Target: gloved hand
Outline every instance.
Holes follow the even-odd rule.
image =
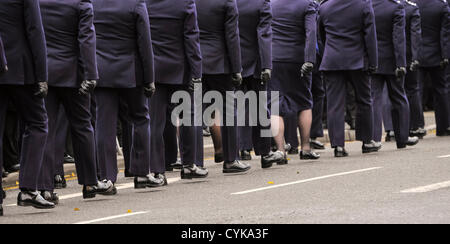
[[[261,73],[261,78],[262,84],[264,84],[268,83],[271,79],[271,72],[273,72],[269,69],[264,69]]]
[[[6,64],[4,67],[0,67],[0,74],[5,73],[8,71],[8,67]]]
[[[420,64],[418,60],[414,60],[410,65],[410,71],[414,72],[415,71],[417,70]]]
[[[200,78],[192,78],[190,82],[189,81],[189,86],[188,88],[190,92],[194,92],[196,88],[196,85],[194,84],[200,84],[202,83],[202,79]]]
[[[399,67],[395,70],[395,74],[397,78],[401,78],[405,76],[406,74],[406,68],[404,67]]]
[[[232,80],[233,84],[237,89],[240,85],[241,86],[243,80],[242,75],[241,73],[236,73],[232,75]]]
[[[155,87],[154,81],[153,83],[145,84],[144,85],[144,93],[146,97],[151,98],[155,92],[156,88]]]
[[[367,72],[369,75],[372,75],[377,71],[378,67],[374,66],[369,66]]]
[[[301,75],[302,77],[309,74],[313,71],[314,67],[314,64],[309,62],[306,62],[302,65],[301,70]]]
[[[93,92],[97,84],[96,80],[86,80],[84,81],[83,81],[80,88],[79,89],[79,94],[81,95],[85,95],[89,94]]]
[[[34,95],[40,98],[45,98],[47,96],[48,92],[48,83],[46,82],[39,82],[35,84],[35,91]]]
[[[441,68],[444,69],[449,65],[449,59],[443,59],[440,64]]]

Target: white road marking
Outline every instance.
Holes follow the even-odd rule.
[[[75,198],[82,197],[82,193],[73,193],[75,194],[70,194],[61,196],[60,195],[59,200],[64,200],[71,199]],[[128,183],[124,184],[121,184],[116,186],[117,190],[122,190],[127,189],[134,188],[134,183]],[[173,178],[168,178],[167,180],[169,185],[170,184],[181,180],[181,178],[179,177],[175,177]],[[5,207],[14,207],[18,205],[16,204],[12,204],[8,205],[5,205]]]
[[[250,190],[239,192],[233,193],[230,195],[241,195],[251,193],[268,190],[287,186],[304,183],[320,180],[335,177],[353,174],[359,173],[376,170],[383,168],[381,167],[372,167],[374,168],[369,168],[358,170],[345,172],[334,174],[317,177],[298,181],[287,183],[276,185],[265,187]]]
[[[102,218],[92,220],[88,221],[78,222],[74,224],[89,224],[101,222],[105,221],[110,220],[121,218],[129,217],[137,215],[140,215],[148,213],[149,212],[138,212],[134,213],[130,213],[119,215]]]
[[[450,158],[450,155],[442,155],[444,156],[440,156],[437,158]]]
[[[414,188],[409,189],[401,191],[401,193],[424,193],[434,191],[441,189],[450,187],[450,181],[445,181],[447,182],[442,182],[425,186]]]

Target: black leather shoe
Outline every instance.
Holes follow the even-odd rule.
[[[291,155],[295,155],[299,153],[299,149],[297,148],[291,147],[290,150],[287,151],[287,154]]]
[[[338,158],[343,157],[348,157],[349,155],[345,148],[341,147],[336,147],[334,151],[335,158],[336,157]]]
[[[159,179],[163,181],[163,186],[167,186],[168,184],[167,178],[165,174],[161,173],[157,173],[159,174],[155,174],[154,177],[157,179]]]
[[[421,128],[420,128],[416,130],[411,130],[410,133],[410,137],[419,137],[417,138],[422,139],[427,135],[427,131],[425,129]]]
[[[0,217],[4,215],[3,210],[3,208],[1,204],[0,206]]]
[[[210,127],[205,127],[207,128],[203,128],[203,137],[210,137],[211,135],[209,128]]]
[[[207,177],[209,173],[207,169],[205,169],[198,167],[194,164],[194,165],[187,166],[183,166],[183,168],[181,171],[181,179],[188,179],[205,178]]]
[[[67,187],[67,183],[65,177],[60,175],[56,175],[54,179],[54,185],[55,189],[62,189]]]
[[[75,161],[74,157],[73,157],[70,155],[66,153],[64,155],[64,162],[68,164],[72,164],[76,162]]]
[[[325,149],[325,145],[319,141],[315,139],[311,139],[310,141],[310,145],[312,149],[319,150],[323,150]]]
[[[7,195],[6,196],[6,192],[2,189],[2,198],[5,199]]]
[[[183,164],[182,164],[181,160],[176,160],[178,161],[170,165],[171,168],[176,169],[181,169],[183,168]]]
[[[83,197],[84,199],[88,199],[95,198],[97,194],[104,195],[113,195],[117,194],[117,190],[114,185],[111,181],[104,180],[99,182],[95,185],[91,186],[84,186],[83,189]]]
[[[215,163],[220,163],[224,162],[224,157],[223,153],[217,153],[219,154],[215,154]]]
[[[408,146],[414,146],[418,144],[420,140],[418,137],[409,137],[406,143],[399,143],[397,146],[398,149],[402,149],[407,147]]]
[[[8,177],[9,173],[4,169],[2,169],[2,178],[4,178]]]
[[[369,143],[363,143],[362,150],[364,154],[369,153],[377,152],[382,148],[382,144],[378,142],[372,141]]]
[[[240,159],[244,161],[251,161],[252,159],[252,155],[251,157],[250,151],[245,150],[241,150],[243,151],[240,151]]]
[[[131,178],[135,176],[130,172],[128,171],[130,170],[125,169],[124,174],[125,178]]]
[[[18,196],[17,203],[18,206],[26,207],[27,206],[31,206],[38,209],[51,209],[55,208],[55,204],[46,200],[36,191],[32,192],[33,191],[21,191]]]
[[[139,177],[135,177],[134,181],[135,189],[140,189],[149,188],[160,187],[164,185],[164,181],[158,178],[156,178],[151,174],[147,175],[149,176]]]
[[[267,155],[261,157],[261,165],[263,169],[269,168],[273,166],[274,163],[280,164],[283,163],[286,158],[283,152],[279,151],[275,151],[277,152],[271,152]]]
[[[395,135],[394,131],[390,131],[386,132],[386,134],[385,141],[388,142],[395,141],[396,139],[395,140]]]
[[[307,152],[301,151],[300,154],[300,159],[303,160],[316,160],[320,159],[320,154],[315,153],[317,152],[311,151]]]
[[[18,172],[20,169],[20,164],[15,164],[11,166],[4,169],[8,172],[11,173],[13,173]]]
[[[56,205],[60,204],[59,203],[59,198],[58,194],[53,192],[47,191],[41,191],[41,193],[40,193],[43,198],[47,201],[54,203]]]
[[[225,162],[223,166],[223,173],[239,173],[249,171],[251,168],[251,166],[245,163],[236,160],[232,162]]]

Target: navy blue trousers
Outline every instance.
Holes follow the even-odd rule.
[[[54,144],[59,146],[55,147],[54,163],[55,161],[55,169],[54,174],[64,176],[64,159],[65,147],[61,146],[66,144],[67,135],[69,130],[69,122],[65,112],[64,106],[61,103],[56,120],[56,128],[57,133]],[[49,132],[49,137],[50,135],[50,130]]]
[[[318,138],[324,136],[323,129],[323,121],[324,103],[326,94],[323,80],[321,74],[318,72],[314,72],[312,78],[312,85],[313,107],[313,111],[312,109],[313,117],[311,129],[311,138]]]
[[[440,67],[421,67],[419,70],[419,81],[422,85],[422,88],[425,80],[428,75],[431,77],[433,90],[434,102],[435,112],[435,116],[437,128],[437,135],[445,135],[447,130],[450,126],[450,117],[449,113],[450,103],[448,96],[448,85],[445,76],[445,70]],[[423,121],[423,114],[422,119]]]
[[[372,93],[374,108],[374,141],[381,142],[383,122],[383,92],[385,85],[387,85],[388,93],[392,106],[392,121],[394,130],[396,137],[397,144],[403,144],[407,142],[409,136],[410,118],[409,105],[404,86],[404,78],[399,79],[392,75],[374,75],[372,78]]]
[[[35,86],[31,85],[18,86],[12,85],[0,85],[0,149],[3,148],[3,137],[6,113],[8,102],[12,101],[13,104],[16,108],[22,123],[24,123],[24,132],[22,136],[20,164],[21,167],[19,175],[20,189],[34,190],[38,189],[39,172],[42,166],[45,146],[48,134],[48,119],[45,107],[44,100],[35,96]],[[3,159],[3,152],[0,150],[0,158]]]
[[[257,79],[252,76],[244,78],[243,83],[240,90],[245,93],[251,91],[256,92],[258,100],[257,118],[252,119],[257,122],[257,126],[249,126],[250,117],[249,106],[248,100],[246,103],[246,126],[238,126],[240,150],[251,150],[254,148],[256,155],[268,155],[270,151],[271,138],[261,136],[261,130],[270,130],[270,126],[262,126],[259,119],[259,107],[264,106],[265,115],[268,119],[269,113],[267,106],[267,100],[263,105],[259,99],[259,92],[263,91],[267,91],[267,84],[261,84],[261,80]]]
[[[54,191],[54,185],[55,166],[60,159],[56,153],[61,154],[65,148],[65,139],[68,131],[57,131],[58,126],[57,122],[61,106],[63,104],[65,113],[69,122],[73,143],[74,154],[79,185],[95,185],[97,182],[97,171],[95,157],[95,148],[94,131],[91,123],[90,102],[90,95],[79,95],[77,88],[64,88],[50,87],[48,95],[45,100],[48,117],[48,123],[49,133],[45,150],[43,163],[40,174],[38,188],[39,190]],[[64,143],[58,144],[58,138],[64,138]]]
[[[95,92],[97,109],[96,112],[96,136],[97,150],[98,178],[101,180],[105,179],[110,180],[115,183],[117,180],[118,169],[117,162],[116,139],[117,131],[117,124],[119,109],[119,105],[121,98],[125,102],[128,108],[128,117],[133,126],[132,141],[130,155],[130,171],[133,175],[140,176],[145,176],[149,174],[150,170],[150,122],[148,104],[148,100],[144,95],[142,86],[134,88],[97,88]]]
[[[373,103],[371,93],[371,82],[367,73],[361,70],[345,70],[341,71],[328,71],[324,72],[324,81],[326,85],[327,102],[327,110],[328,126],[332,147],[345,147],[345,118],[347,83],[352,85],[355,90],[357,108],[356,119],[356,139],[365,143],[371,142],[373,138]]]

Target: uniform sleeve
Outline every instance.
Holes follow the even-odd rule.
[[[5,68],[7,65],[6,55],[5,52],[3,44],[1,37],[0,35],[0,72],[5,70]]]
[[[191,72],[191,78],[202,78],[202,59],[200,45],[199,27],[198,26],[196,6],[194,0],[189,0],[186,8],[187,9],[186,16],[184,23],[184,43],[186,55],[188,61],[190,66]]]
[[[26,32],[27,37],[32,54],[35,70],[35,76],[37,80],[34,82],[44,82],[48,81],[47,51],[46,42],[44,31],[42,24],[41,13],[39,4],[39,0],[24,0],[24,16]]]
[[[146,4],[143,0],[139,0],[136,7],[135,12],[137,16],[136,20],[137,40],[137,44],[141,61],[143,66],[144,78],[143,84],[153,83],[155,78],[154,67],[154,58],[151,38],[149,17]]]
[[[239,16],[237,7],[236,0],[227,0],[226,5],[225,28],[225,32],[226,44],[228,52],[229,59],[231,64],[231,73],[238,73],[242,72],[241,54],[239,33],[238,22]]]
[[[319,7],[319,11],[317,23],[318,27],[317,26],[318,32],[318,46],[319,52],[321,55],[322,56],[324,52],[324,49],[326,41],[326,34],[325,29],[323,23],[323,19],[321,18],[320,11],[320,5]]]
[[[411,17],[410,25],[411,47],[412,57],[412,61],[419,60],[419,55],[421,47],[422,39],[421,23],[421,19],[420,12],[418,7],[415,7]]]
[[[257,28],[258,40],[259,50],[259,54],[261,61],[261,67],[264,69],[272,69],[272,35],[273,35],[271,26],[272,22],[272,12],[270,0],[265,0],[261,10],[260,11],[260,17],[259,22]]]
[[[93,8],[91,0],[82,0],[79,5],[79,31],[78,38],[80,53],[84,68],[84,80],[95,80],[99,79],[98,75],[96,53],[96,35],[94,25],[93,23],[94,19]]]
[[[450,11],[449,6],[448,4],[444,4],[443,9],[443,14],[441,20],[441,39],[442,57],[448,59],[450,58]]]
[[[397,4],[397,8],[394,14],[393,25],[393,36],[394,50],[396,62],[396,66],[399,67],[406,67],[406,45],[405,22],[405,12],[404,5],[402,4]]]
[[[371,1],[366,1],[366,6],[364,10],[364,40],[365,44],[366,52],[368,56],[369,67],[378,67],[378,52],[377,39],[375,22],[375,18],[374,11],[372,6]]]
[[[305,52],[305,56],[304,58],[305,62],[315,63],[316,61],[316,57],[317,51],[316,53],[317,41],[317,10],[316,6],[314,2],[311,2],[306,11],[305,16],[305,29],[306,33]]]

